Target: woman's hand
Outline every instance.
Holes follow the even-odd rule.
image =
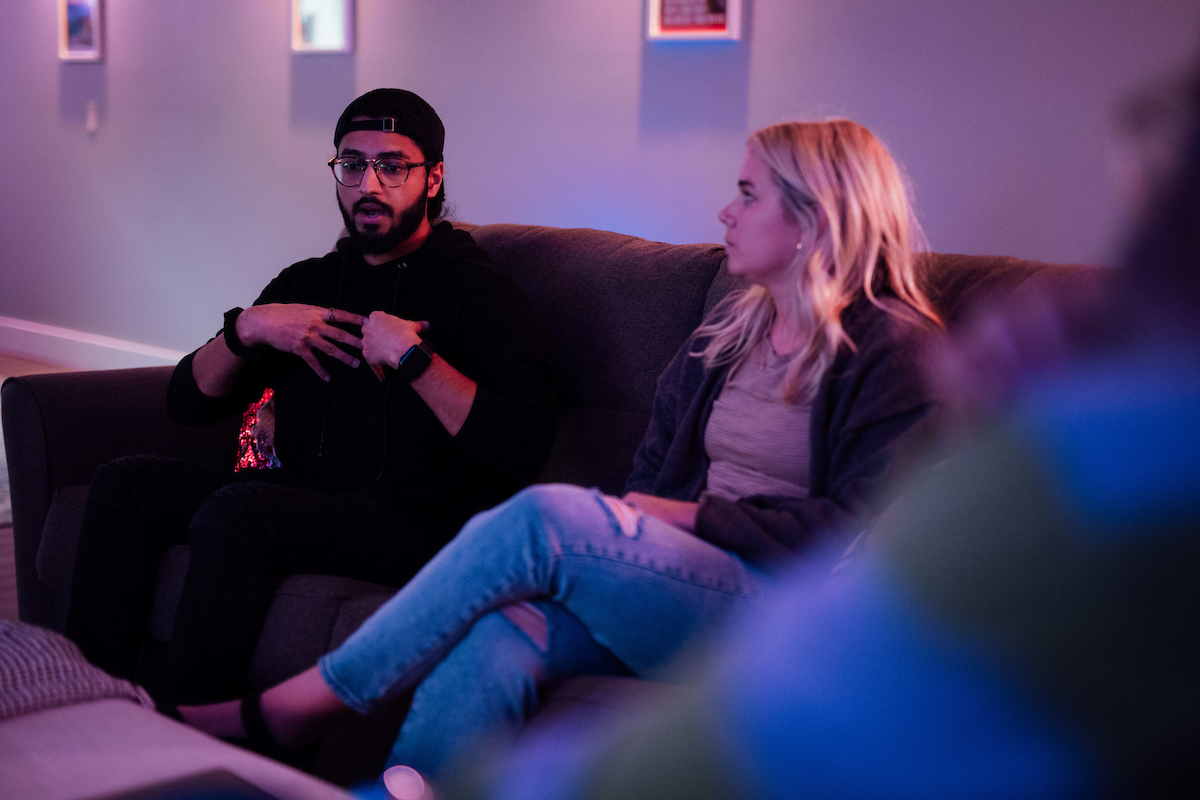
[[[698,503],[668,499],[637,492],[629,492],[621,499],[628,505],[644,513],[676,527],[689,531],[694,531],[698,509]]]
[[[421,341],[420,334],[429,328],[429,323],[425,321],[410,321],[379,311],[374,311],[362,324],[362,350],[364,358],[380,381],[384,381],[383,364],[396,369],[400,360],[408,350]]]
[[[332,324],[334,322],[359,326],[366,321],[361,315],[346,311],[303,304],[265,304],[248,307],[238,316],[235,327],[238,339],[249,347],[266,345],[282,352],[294,354],[304,360],[322,380],[329,381],[329,375],[322,367],[313,351],[319,351],[352,367],[357,367],[360,360],[334,344],[335,342],[358,348],[363,345],[360,338]]]

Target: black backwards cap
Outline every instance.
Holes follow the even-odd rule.
[[[426,160],[442,161],[445,134],[442,122],[432,107],[418,95],[409,91],[391,88],[381,88],[367,92],[350,103],[340,117],[335,128],[334,141],[336,149],[347,132],[363,130],[394,132],[411,138],[420,146]],[[350,121],[356,117],[367,117],[370,119]]]

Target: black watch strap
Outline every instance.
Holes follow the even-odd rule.
[[[416,380],[430,365],[435,351],[426,341],[422,340],[417,344],[412,346],[400,359],[396,370],[410,381]]]
[[[262,353],[261,348],[247,346],[239,338],[236,331],[236,322],[238,317],[243,311],[241,307],[236,307],[226,312],[224,316],[224,322],[223,335],[227,346],[234,355],[243,358],[254,360],[260,359]]]

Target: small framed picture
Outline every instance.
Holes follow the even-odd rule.
[[[59,59],[69,61],[101,61],[103,53],[103,0],[58,0],[59,20]]]
[[[740,40],[742,0],[648,0],[648,38],[654,40]]]
[[[292,0],[291,48],[294,53],[349,53],[353,51],[354,9],[354,0]]]

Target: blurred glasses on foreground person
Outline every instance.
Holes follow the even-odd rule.
[[[710,667],[686,699],[637,719],[579,720],[525,737],[516,753],[469,794],[491,800],[555,798],[980,798],[1200,797],[1200,407],[1200,126],[1195,125],[1200,83],[1191,82],[1191,121],[1175,174],[1143,207],[1143,218],[1112,289],[1094,314],[1046,293],[990,332],[1001,362],[1015,384],[1002,414],[954,458],[919,477],[884,516],[866,553],[830,580],[808,566],[727,630]]]
[[[418,575],[319,665],[255,698],[181,710],[186,721],[217,735],[242,736],[288,748],[310,741],[342,712],[377,713],[416,690],[390,759],[439,780],[454,761],[487,734],[514,735],[537,707],[538,686],[576,674],[654,675],[684,648],[705,637],[732,612],[752,604],[784,563],[813,550],[845,543],[874,518],[878,492],[898,454],[931,417],[932,404],[919,373],[920,354],[941,323],[917,284],[913,247],[923,245],[899,169],[884,146],[867,129],[849,120],[774,125],[752,135],[738,179],[738,196],[718,214],[725,226],[729,271],[751,285],[727,299],[691,337],[660,378],[650,423],[622,499],[567,485],[536,486],[472,520]]]

